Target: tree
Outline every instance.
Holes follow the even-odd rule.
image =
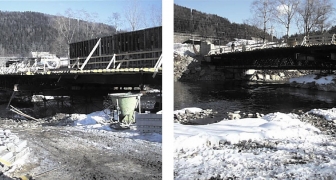
[[[152,26],[156,27],[154,26],[161,26],[162,24],[162,10],[157,8],[153,5],[152,5],[150,9],[150,13],[149,15],[152,25]]]
[[[97,35],[96,29],[97,25],[96,20],[98,18],[98,14],[96,13],[88,13],[87,11],[83,10],[81,10],[81,13],[79,13],[81,16],[81,23],[85,24],[84,25],[84,29],[83,27],[85,34],[86,38],[89,39],[93,38],[94,35]]]
[[[297,11],[298,6],[299,4],[299,0],[274,0],[274,7],[273,16],[276,21],[277,22],[285,26],[286,30],[286,38],[290,37],[289,36],[289,33],[290,25],[294,16]]]
[[[124,13],[126,21],[130,24],[131,28],[132,32],[133,31],[137,30],[140,26],[141,22],[143,19],[143,14],[141,8],[141,7],[138,0],[128,0],[128,3],[125,3],[128,5],[126,5]]]
[[[320,0],[318,1],[317,12],[317,28],[322,32],[326,29],[330,28],[332,24],[331,21],[328,21],[329,17],[333,14],[335,9],[334,10],[333,5],[330,0]]]
[[[254,0],[251,5],[251,12],[253,13],[255,22],[258,26],[262,26],[263,32],[263,37],[262,35],[263,42],[264,44],[266,37],[268,24],[270,23],[272,15],[273,7],[274,7],[273,4],[274,2],[270,0]]]
[[[111,17],[108,17],[108,21],[115,29],[117,34],[119,28],[119,32],[121,30],[120,27],[122,24],[121,17],[119,13],[115,12],[114,14],[113,12]]]
[[[66,42],[69,44],[73,41],[73,39],[76,29],[77,31],[78,23],[73,22],[76,17],[75,18],[75,14],[71,9],[67,9],[65,13],[65,17],[60,15],[55,18],[55,22],[57,25],[56,27],[59,33],[60,34],[64,37]],[[68,56],[70,55],[68,49]]]
[[[334,8],[332,8],[332,4],[330,0],[304,0],[304,2],[299,6],[298,11],[298,26],[302,25],[303,26],[304,34],[309,36],[309,32],[314,29],[317,29],[323,31],[327,25],[328,20],[331,15],[334,11]]]
[[[6,56],[5,55],[5,50],[2,46],[2,44],[0,44],[0,57]]]

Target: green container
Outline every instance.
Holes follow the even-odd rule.
[[[119,121],[128,124],[130,124],[135,122],[134,111],[137,105],[138,99],[139,101],[141,96],[142,96],[141,92],[140,94],[126,93],[111,93],[113,94],[108,94],[109,97],[112,101],[115,106],[116,104],[118,108],[119,106],[120,113],[119,117]]]

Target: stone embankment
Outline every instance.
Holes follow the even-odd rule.
[[[27,141],[25,140],[20,140],[18,136],[15,134],[10,131],[12,130],[6,129],[0,129],[0,170],[2,175],[0,177],[3,178],[7,171],[12,170],[10,169],[16,168],[16,162],[17,162],[22,158],[29,153],[29,149],[27,146]]]

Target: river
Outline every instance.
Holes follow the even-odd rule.
[[[239,111],[247,113],[255,113],[266,114],[276,112],[290,113],[296,110],[302,110],[305,112],[315,108],[324,109],[332,108],[336,102],[336,92],[328,92],[315,90],[294,88],[286,84],[255,83],[238,81],[224,81],[220,82],[174,82],[174,109],[177,110],[189,107],[198,107],[204,109],[211,109],[218,112],[213,119],[210,118],[198,121],[199,124],[216,122],[222,120],[227,112]]]

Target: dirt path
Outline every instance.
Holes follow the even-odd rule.
[[[20,127],[11,129],[12,133],[17,133],[20,139],[28,141],[28,146],[30,149],[30,153],[23,166],[16,168],[15,171],[7,175],[11,177],[19,177],[25,174],[30,174],[35,179],[162,179],[162,174],[161,170],[162,166],[162,154],[161,143],[151,142],[133,138],[128,138],[120,137],[115,133],[107,131],[89,130],[85,130],[69,126],[42,126],[35,128],[24,128]]]

